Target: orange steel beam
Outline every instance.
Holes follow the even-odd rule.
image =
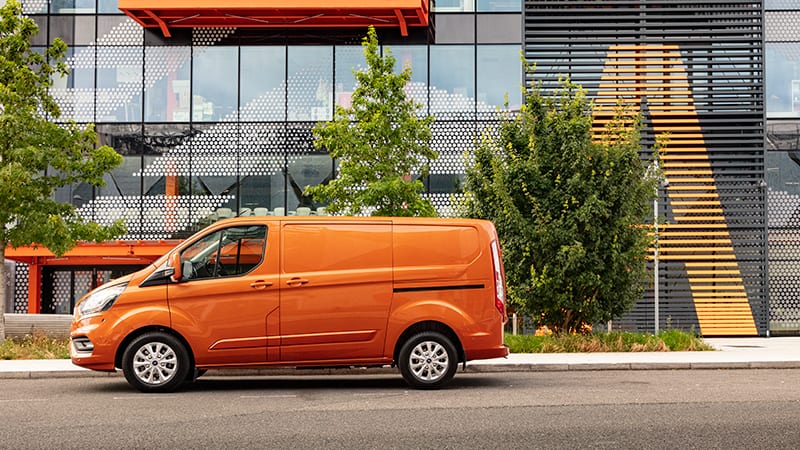
[[[395,9],[394,11],[400,26],[402,36],[407,36],[408,32],[406,22],[404,17],[402,13],[399,9]]]
[[[150,10],[146,9],[142,11],[149,17],[153,19],[161,30],[165,37],[171,37],[171,34],[168,28],[166,23],[159,17],[154,13]],[[143,24],[140,20],[139,22]]]

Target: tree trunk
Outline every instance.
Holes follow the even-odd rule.
[[[2,243],[0,246],[0,344],[5,340],[5,317],[4,317],[6,301],[6,282],[5,255],[6,244]]]

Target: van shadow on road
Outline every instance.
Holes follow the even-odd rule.
[[[184,386],[175,394],[198,392],[208,393],[238,391],[340,391],[355,390],[397,392],[412,390],[399,375],[360,375],[344,376],[340,375],[298,376],[249,376],[245,377],[227,376],[214,376],[209,374],[198,379],[193,383]],[[469,376],[457,375],[450,384],[441,390],[452,390],[504,386],[509,383],[496,374],[469,374]],[[115,377],[109,380],[90,386],[96,393],[129,394],[139,392],[125,382],[124,377]]]

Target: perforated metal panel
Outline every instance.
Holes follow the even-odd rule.
[[[770,120],[767,127],[767,146],[766,169],[769,192],[768,202],[769,250],[770,330],[775,333],[800,333],[800,254],[800,120]]]
[[[769,11],[765,13],[765,37],[766,41],[795,41],[800,40],[800,11]]]

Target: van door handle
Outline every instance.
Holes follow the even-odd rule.
[[[300,286],[308,283],[308,279],[299,278],[295,277],[288,280],[287,280],[286,284],[290,286]]]
[[[273,285],[273,283],[268,281],[259,280],[250,284],[251,287],[257,289],[264,289]]]

